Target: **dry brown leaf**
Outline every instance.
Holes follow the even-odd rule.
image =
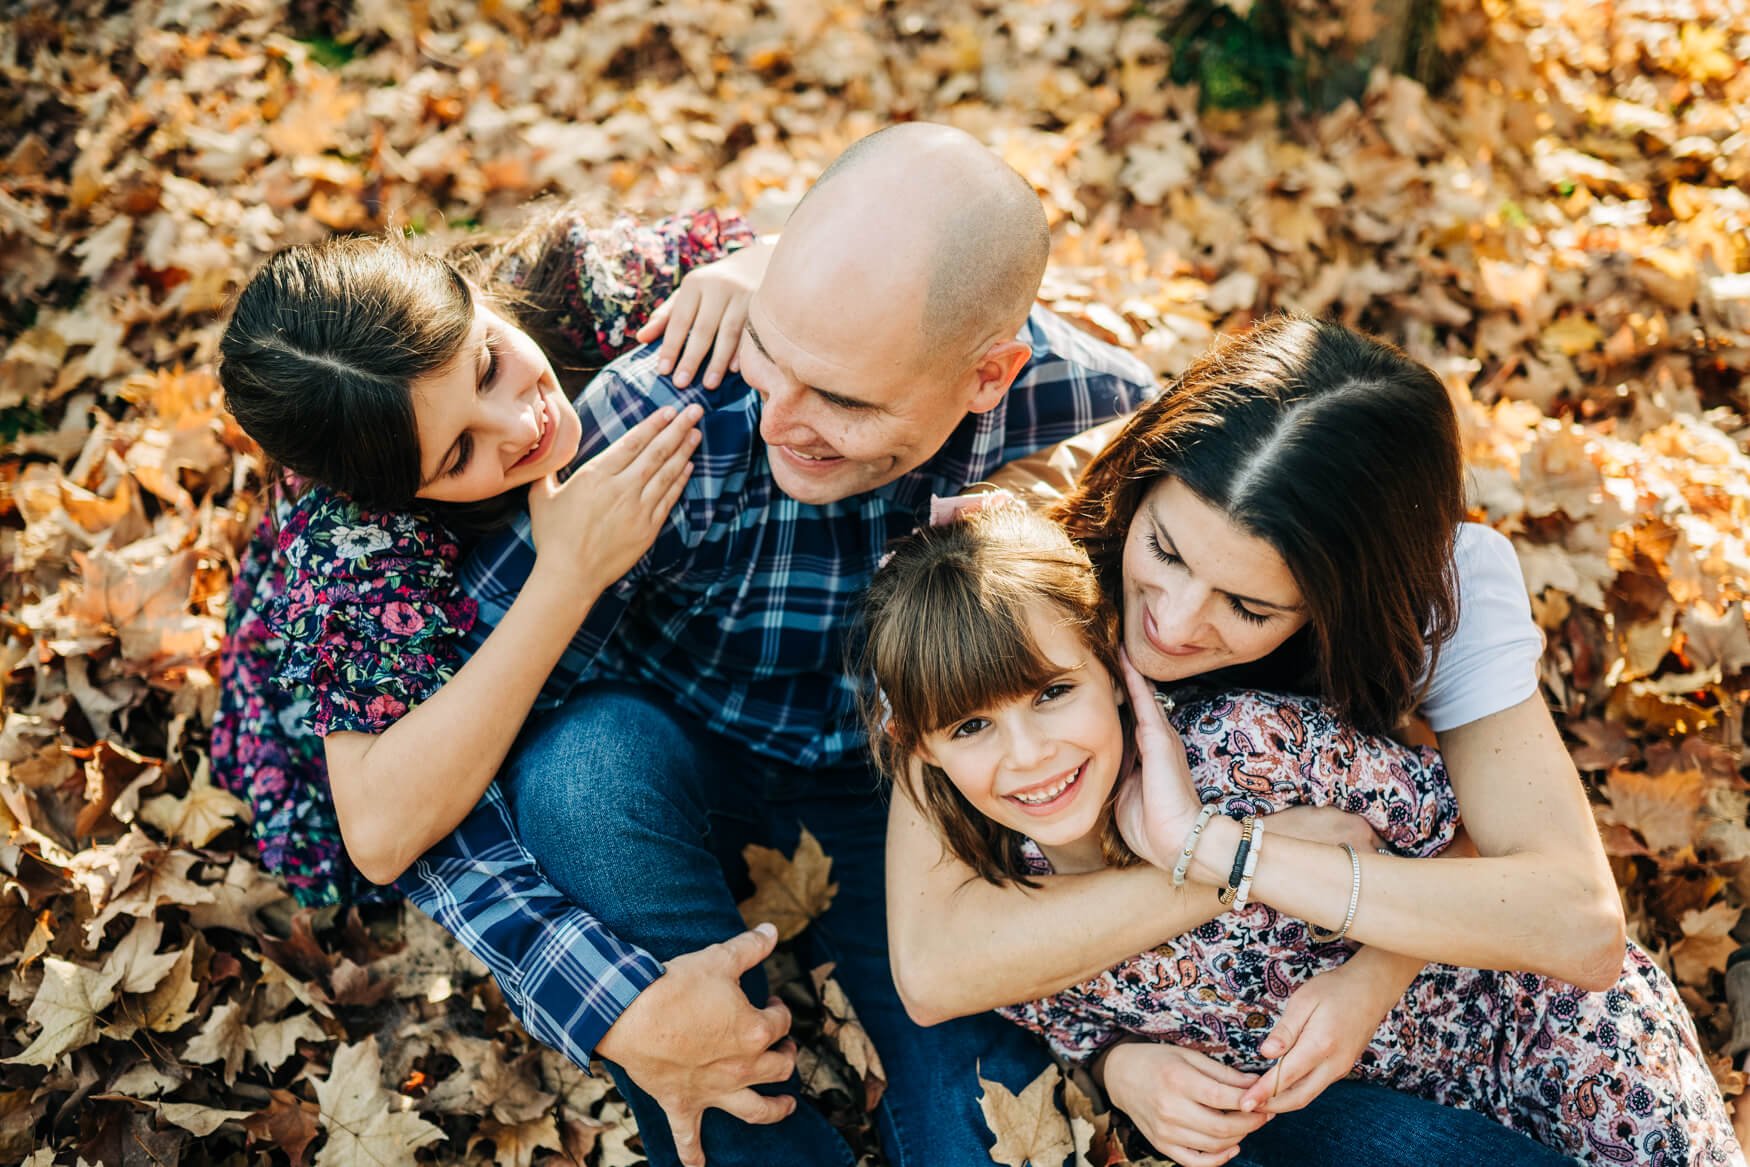
[[[863,1087],[863,1105],[866,1112],[873,1112],[887,1087],[887,1075],[873,1042],[859,1021],[847,995],[831,975],[834,965],[828,964],[813,969],[810,974],[824,1012],[823,1031],[833,1041],[849,1067],[858,1075]]]
[[[288,1017],[251,1026],[247,1032],[251,1058],[268,1070],[275,1070],[287,1059],[297,1053],[297,1042],[302,1041],[320,1043],[328,1041],[328,1035],[311,1014],[301,1012]]]
[[[301,1167],[308,1146],[319,1134],[318,1107],[281,1088],[271,1091],[271,1100],[267,1108],[252,1115],[243,1123],[253,1141],[260,1141],[285,1152],[292,1167]]]
[[[553,1115],[547,1114],[538,1118],[515,1124],[508,1124],[492,1119],[484,1119],[478,1132],[469,1141],[468,1150],[471,1155],[480,1141],[490,1141],[494,1147],[493,1162],[499,1167],[531,1167],[538,1150],[564,1151],[565,1147]]]
[[[181,1056],[184,1061],[196,1064],[221,1063],[224,1082],[228,1085],[234,1081],[249,1050],[249,1032],[244,1008],[236,1001],[215,1006],[198,1032],[183,1049]]]
[[[739,905],[741,915],[749,927],[765,921],[775,924],[780,941],[791,939],[802,932],[809,922],[826,911],[837,891],[837,884],[829,881],[832,860],[825,855],[815,837],[803,827],[794,857],[786,858],[781,852],[754,844],[748,845],[743,852],[755,890],[753,895]]]
[[[1704,796],[1704,779],[1698,770],[1671,771],[1656,777],[1618,767],[1609,773],[1603,786],[1610,805],[1598,810],[1599,821],[1620,825],[1636,831],[1654,853],[1676,853],[1693,846],[1699,827],[1699,814]]]
[[[53,1066],[63,1054],[88,1044],[98,1036],[98,1017],[115,999],[117,985],[124,972],[120,969],[95,969],[50,957],[44,960],[42,982],[31,1002],[27,1020],[39,1030],[28,1047],[18,1054],[2,1060],[9,1064]]]
[[[1076,1151],[1069,1122],[1055,1100],[1055,1092],[1060,1076],[1056,1067],[1048,1067],[1017,1096],[1000,1084],[978,1077],[982,1092],[978,1101],[986,1122],[996,1141],[989,1153],[992,1161],[1007,1167],[1056,1167]]]
[[[236,820],[248,821],[250,814],[246,805],[231,793],[211,784],[204,761],[183,798],[165,795],[147,801],[140,807],[139,818],[183,843],[196,848],[204,847]]]
[[[1677,980],[1682,983],[1705,985],[1710,972],[1725,972],[1727,958],[1738,948],[1738,943],[1731,934],[1743,911],[1720,901],[1701,911],[1691,910],[1684,913],[1679,922],[1684,937],[1672,947],[1671,953]]]

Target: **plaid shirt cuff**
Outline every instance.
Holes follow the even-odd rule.
[[[459,827],[417,861],[396,885],[408,898],[452,934],[490,969],[513,1012],[533,1037],[565,1054],[586,1071],[596,1044],[640,992],[664,972],[661,964],[646,952],[615,937],[597,918],[570,901],[544,877],[534,858],[519,841],[501,789],[494,783]]]

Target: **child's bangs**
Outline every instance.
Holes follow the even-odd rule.
[[[888,692],[898,698],[892,716],[922,736],[982,711],[1043,689],[1060,668],[1040,651],[1027,618],[1027,607],[1017,597],[963,592],[917,605],[903,641],[889,645]]]

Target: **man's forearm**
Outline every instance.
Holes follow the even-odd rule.
[[[518,838],[501,790],[495,782],[460,826],[419,859],[395,885],[492,971],[508,1004],[533,1037],[558,1050],[586,1069],[596,1045],[636,996],[663,973],[662,965],[646,952],[620,940],[587,910],[569,900],[550,882]]]

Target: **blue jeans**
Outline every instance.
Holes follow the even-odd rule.
[[[740,850],[750,841],[793,853],[802,824],[821,842],[839,888],[831,907],[803,933],[810,968],[828,960],[880,1055],[890,1081],[875,1119],[891,1167],[988,1167],[990,1139],[978,1108],[976,1073],[1019,1091],[1048,1065],[1046,1050],[1027,1034],[990,1013],[924,1029],[909,1021],[893,986],[888,964],[884,896],[885,804],[869,767],[813,773],[769,761],[710,732],[652,690],[604,684],[587,688],[562,707],[530,721],[504,770],[519,831],[556,886],[597,914],[614,932],[664,960],[726,939],[745,928],[735,904],[750,891]],[[702,1129],[704,1150],[711,1167],[853,1167],[857,1158],[829,1121],[804,1102],[781,1123],[754,1127],[717,1110],[707,1112]],[[614,1066],[609,1069],[634,1112],[652,1167],[678,1163],[662,1110]],[[750,1000],[763,1007],[769,993],[758,968],[743,979]]]
[[[586,687],[563,706],[530,720],[504,772],[520,833],[557,887],[597,914],[614,932],[665,960],[728,938],[744,928],[735,903],[749,892],[741,848],[753,841],[791,853],[805,824],[831,859],[838,890],[830,909],[802,934],[812,966],[829,961],[881,1056],[890,1082],[875,1117],[890,1167],[988,1167],[991,1139],[977,1104],[977,1074],[1020,1092],[1049,1062],[1042,1046],[1022,1030],[989,1013],[923,1029],[908,1019],[892,984],[887,955],[884,891],[885,802],[868,767],[811,772],[765,759],[711,732],[652,689],[604,683]],[[1483,1118],[1377,1088],[1341,1083],[1306,1111],[1277,1118],[1245,1144],[1253,1163],[1349,1164],[1365,1158],[1369,1167],[1418,1167],[1449,1162],[1544,1163],[1535,1144]],[[854,1167],[855,1155],[827,1120],[804,1102],[781,1123],[754,1127],[717,1110],[707,1111],[702,1128],[705,1154],[712,1167]],[[678,1164],[665,1117],[654,1101],[611,1064],[610,1071],[633,1109],[652,1167]],[[757,968],[743,980],[751,1001],[763,1006],[769,994]],[[797,1093],[794,1078],[781,1091]]]
[[[1449,1108],[1379,1085],[1346,1080],[1333,1084],[1305,1109],[1276,1117],[1244,1141],[1240,1155],[1227,1167],[1445,1167],[1571,1167],[1573,1161],[1477,1112]]]

